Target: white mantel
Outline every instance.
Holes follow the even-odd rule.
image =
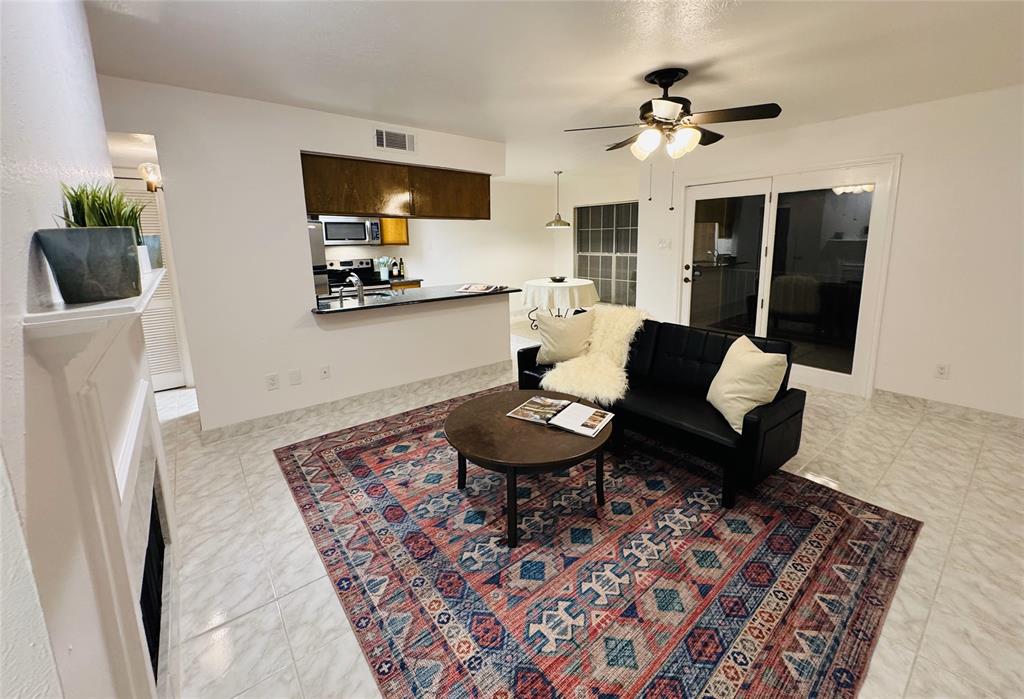
[[[144,275],[142,295],[124,300],[39,310],[24,316],[23,330],[26,353],[27,474],[25,520],[26,540],[38,584],[40,600],[63,686],[82,696],[155,696],[155,690],[141,618],[139,598],[153,492],[170,492],[165,456],[144,351],[141,317],[163,276],[164,269]],[[171,558],[175,543],[172,499],[161,497],[158,504]],[[164,609],[165,621],[176,612]]]

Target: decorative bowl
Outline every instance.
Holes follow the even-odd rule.
[[[560,283],[565,281],[567,277],[563,276],[550,276],[549,278],[552,282],[556,283]]]

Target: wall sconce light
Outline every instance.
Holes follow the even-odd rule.
[[[143,163],[138,166],[138,172],[146,184],[148,191],[155,192],[162,187],[162,178],[159,166],[155,163],[148,163]]]

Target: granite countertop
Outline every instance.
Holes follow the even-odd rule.
[[[466,293],[456,291],[462,285],[445,285],[392,291],[368,292],[364,295],[364,305],[359,305],[356,297],[346,297],[340,300],[336,299],[321,300],[316,308],[310,309],[313,314],[327,314],[435,302],[487,296],[505,295],[521,291],[516,288],[506,288],[486,293]]]

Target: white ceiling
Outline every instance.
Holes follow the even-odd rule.
[[[629,136],[629,129],[564,135],[563,128],[631,122],[640,103],[658,93],[640,79],[650,69],[668,65],[686,66],[692,74],[672,92],[691,98],[694,111],[774,101],[783,106],[783,116],[771,122],[720,125],[719,132],[735,137],[1024,82],[1024,2],[732,2],[721,0],[673,2],[549,3],[491,2],[138,2],[111,0],[87,5],[95,58],[100,73],[259,99],[508,142],[508,176],[518,180],[550,179],[550,171],[625,167],[634,162],[625,150],[605,155],[600,146]]]

